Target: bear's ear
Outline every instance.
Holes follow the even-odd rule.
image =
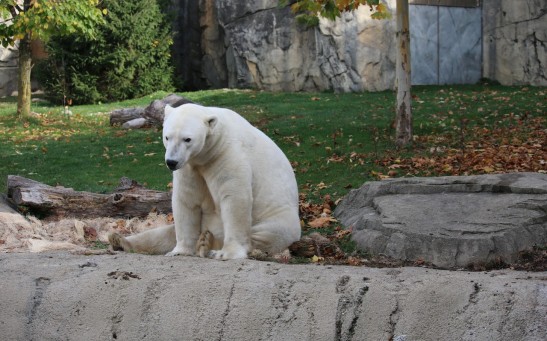
[[[215,116],[211,116],[207,118],[206,118],[205,122],[207,126],[208,126],[210,130],[214,129],[218,121],[218,118]]]
[[[164,122],[165,120],[174,110],[174,108],[167,104],[164,109]]]

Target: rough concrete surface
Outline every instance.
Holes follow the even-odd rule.
[[[346,227],[352,227],[352,237],[361,249],[371,252],[405,260],[423,260],[440,267],[465,267],[472,263],[485,263],[500,260],[510,263],[516,260],[520,251],[531,249],[535,245],[547,245],[547,174],[533,173],[510,173],[489,175],[413,178],[400,178],[369,182],[358,189],[351,191],[337,207],[334,214]]]
[[[3,340],[322,340],[544,340],[547,336],[546,324],[547,308],[547,273],[518,272],[509,270],[488,272],[462,272],[415,268],[374,269],[361,267],[306,265],[288,265],[250,260],[220,261],[190,257],[171,257],[128,254],[84,256],[65,253],[17,254],[0,254],[0,335]]]

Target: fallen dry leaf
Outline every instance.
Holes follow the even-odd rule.
[[[323,217],[319,217],[309,222],[308,223],[309,226],[313,228],[322,228],[326,227],[331,223],[336,222],[338,221],[334,218],[330,216],[321,216]]]

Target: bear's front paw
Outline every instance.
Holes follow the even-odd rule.
[[[171,257],[172,256],[180,256],[178,255],[185,256],[193,256],[194,254],[194,250],[193,252],[192,248],[182,247],[176,246],[172,251],[167,253],[165,256]]]
[[[239,247],[225,247],[220,250],[213,250],[209,252],[208,257],[210,258],[223,260],[236,259],[243,259],[248,257],[247,252],[245,248],[241,246],[237,246]]]

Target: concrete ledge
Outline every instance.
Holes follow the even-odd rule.
[[[0,335],[6,340],[283,340],[543,340],[547,335],[544,317],[547,313],[547,273],[530,273],[510,271],[497,271],[485,273],[456,272],[418,268],[372,269],[363,267],[303,265],[286,265],[248,260],[226,262],[189,257],[170,257],[127,254],[92,256],[81,256],[62,253],[26,254],[0,254],[1,289],[0,294]]]

